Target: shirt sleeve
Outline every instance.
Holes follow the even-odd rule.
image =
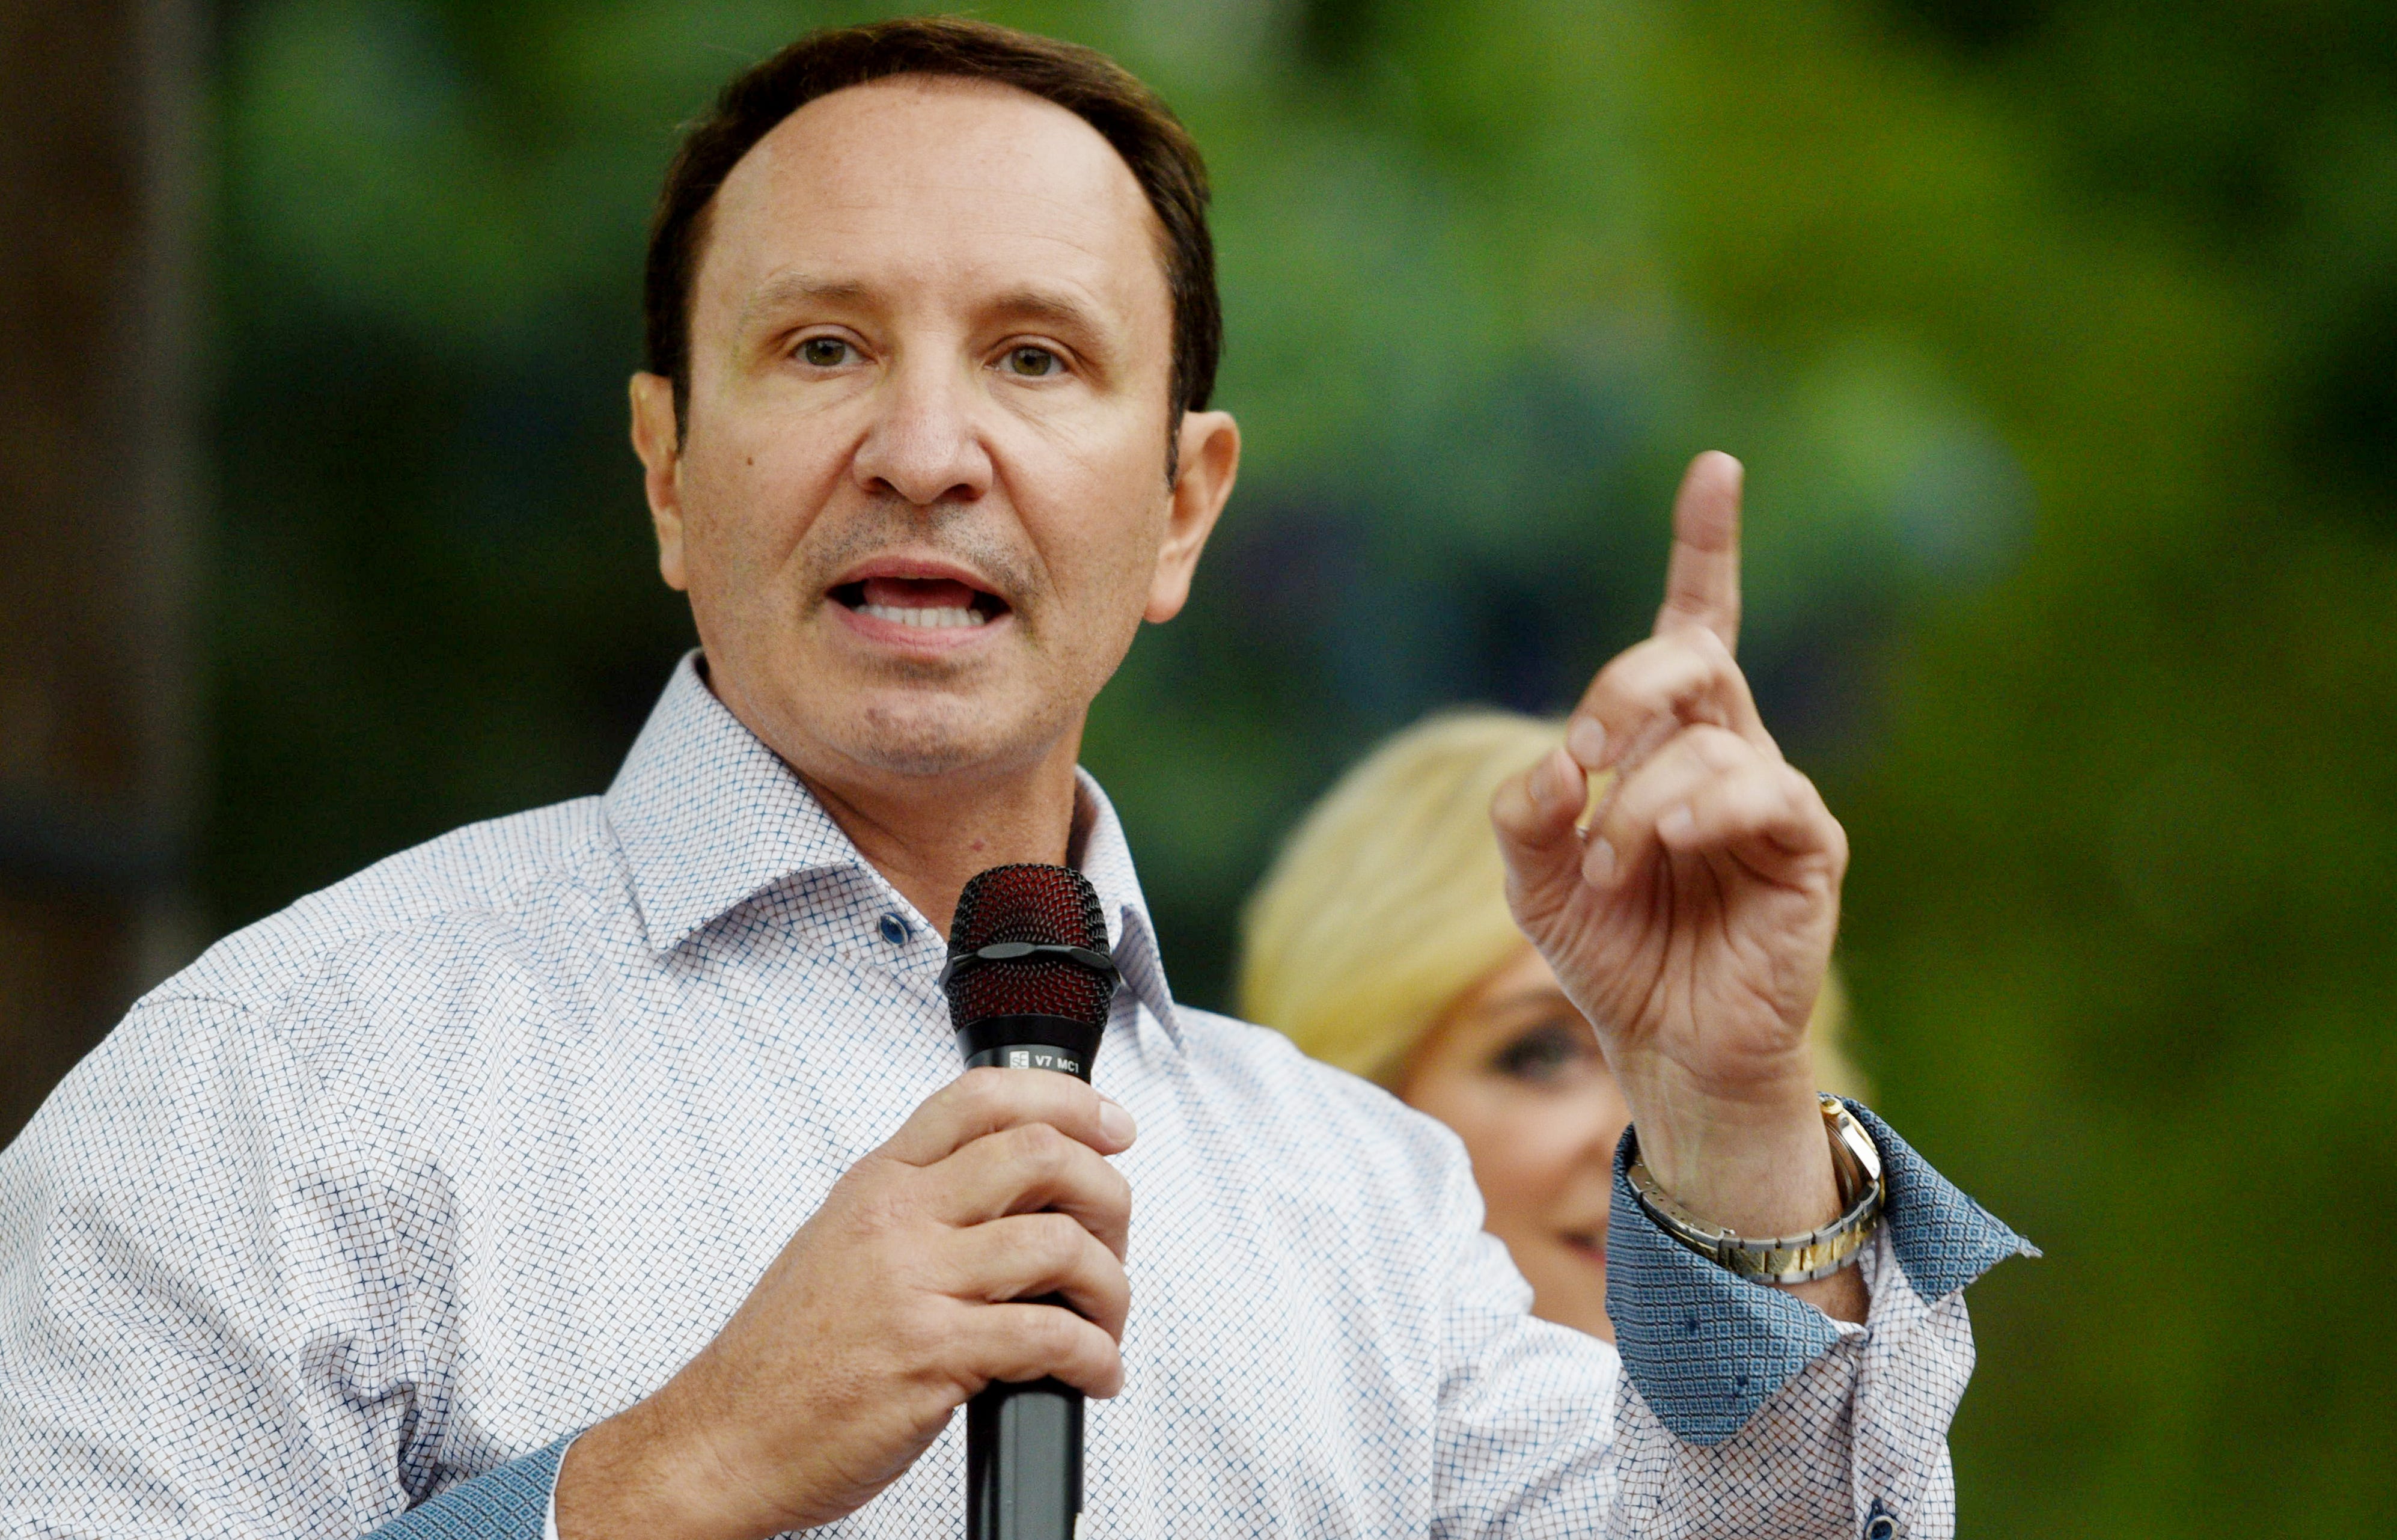
[[[555,1486],[569,1438],[452,1488],[374,1533],[370,1540],[557,1540],[555,1520]]]
[[[229,1001],[185,997],[146,1000],[62,1084],[0,1160],[0,1534],[279,1537],[368,1533],[454,1482],[451,1512],[477,1511],[475,1527],[393,1533],[539,1535],[546,1480],[528,1528],[505,1526],[502,1496],[539,1478],[541,1454],[474,1480],[446,1459],[442,1437],[458,1347],[448,1324],[456,1228],[440,1172],[358,1130],[272,1020]]]
[[[1467,1257],[1454,1334],[1460,1350],[1442,1399],[1443,1533],[1518,1539],[1571,1535],[1675,1540],[1751,1533],[1827,1540],[1948,1540],[1956,1524],[1946,1432],[1974,1366],[1974,1346],[1961,1290],[2002,1257],[2037,1252],[1947,1182],[1868,1111],[1855,1108],[1882,1155],[1887,1219],[1860,1261],[1872,1302],[1867,1324],[1839,1323],[1785,1292],[1739,1279],[1666,1237],[1632,1198],[1619,1152],[1609,1238],[1609,1303],[1621,1351],[1541,1321],[1502,1322],[1504,1287],[1491,1277],[1504,1257],[1494,1239]],[[1604,1406],[1590,1407],[1588,1366],[1575,1358],[1603,1357]]]

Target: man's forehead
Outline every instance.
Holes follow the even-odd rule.
[[[1162,228],[1129,166],[1093,127],[1062,106],[1001,84],[926,76],[903,76],[834,92],[807,104],[771,130],[729,175],[713,208],[701,288],[711,266],[743,290],[798,256],[811,269],[852,252],[911,259],[928,265],[986,261],[1001,268],[1035,261],[1136,300],[1137,290],[1161,288]],[[748,310],[751,299],[726,293],[720,298]]]
[[[735,179],[754,166],[835,175],[852,167],[880,168],[894,155],[931,148],[958,177],[1010,176],[1024,170],[1086,189],[1099,187],[1139,202],[1141,194],[1128,166],[1091,124],[1058,103],[1001,82],[958,77],[904,74],[832,92],[804,104],[766,134],[732,173]]]

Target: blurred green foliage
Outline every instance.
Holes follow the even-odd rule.
[[[1245,423],[1249,467],[1187,615],[1144,638],[1095,715],[1086,757],[1125,811],[1182,996],[1220,1000],[1233,912],[1280,828],[1379,733],[1456,699],[1559,708],[1654,608],[1670,484],[1694,449],[1728,447],[1750,463],[1748,661],[1774,727],[1831,790],[1857,848],[1844,949],[1885,1110],[1959,1180],[2049,1249],[1975,1291],[1984,1361],[1954,1439],[1967,1534],[2366,1534],[2397,1507],[2386,1239],[2397,1231],[2397,11],[2355,0],[2157,7],[2108,0],[1781,0],[1773,6],[1587,0],[1063,0],[984,13],[1107,47],[1166,91],[1212,156],[1230,341],[1220,399]],[[212,823],[203,880],[226,928],[455,823],[601,788],[690,631],[655,576],[623,420],[623,379],[637,360],[640,229],[676,128],[730,72],[810,25],[878,8],[692,0],[243,0],[224,12],[220,61]]]

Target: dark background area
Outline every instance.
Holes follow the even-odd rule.
[[[1186,616],[1145,636],[1093,719],[1086,757],[1125,812],[1181,996],[1222,1004],[1237,904],[1306,802],[1386,731],[1454,701],[1559,709],[1654,610],[1672,481],[1696,449],[1725,447],[1750,465],[1748,662],[1774,727],[1829,792],[1856,845],[1842,955],[1883,1110],[1950,1174],[2048,1250],[1975,1290],[1982,1364],[1954,1436],[1966,1534],[2378,1534],[2397,1503],[2387,1239],[2397,1223],[2397,7],[2342,0],[2153,7],[2119,0],[1780,0],[1779,4],[1121,0],[991,7],[983,14],[1105,47],[1166,91],[1212,156],[1230,340],[1221,396],[1247,429],[1250,463]],[[10,181],[7,283],[15,421],[0,638],[0,1001],[18,1118],[144,978],[301,893],[457,824],[603,788],[690,631],[655,571],[623,421],[643,219],[676,127],[727,74],[810,25],[878,9],[721,0],[247,0],[188,12],[188,47],[139,7],[19,5]],[[150,193],[76,214],[104,164]],[[64,14],[100,30],[77,46],[33,43]],[[82,420],[58,414],[86,374],[106,385]],[[74,219],[119,245],[60,244]]]

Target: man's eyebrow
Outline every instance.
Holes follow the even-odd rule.
[[[807,303],[846,305],[863,304],[872,297],[871,288],[861,281],[819,279],[804,274],[786,273],[774,275],[752,293],[743,307],[742,321],[743,328],[761,315]]]
[[[1101,313],[1087,301],[1068,292],[1022,288],[1006,291],[992,301],[988,308],[997,315],[1047,322],[1062,328],[1078,330],[1100,338],[1113,332]]]
[[[1069,290],[1020,286],[1004,291],[988,301],[983,308],[997,316],[1045,323],[1100,340],[1113,335],[1102,309]],[[754,290],[743,306],[741,328],[745,330],[761,316],[804,305],[865,305],[877,295],[873,286],[857,279],[825,279],[797,272],[777,275]]]

